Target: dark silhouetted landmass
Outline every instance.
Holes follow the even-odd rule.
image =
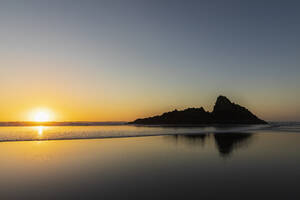
[[[148,118],[138,119],[129,124],[154,125],[194,125],[217,124],[266,124],[268,123],[260,119],[249,111],[248,109],[237,104],[233,103],[227,98],[224,96],[219,96],[215,104],[214,108],[212,112],[205,111],[203,107],[199,108],[190,108],[180,111],[175,110],[170,112],[164,113],[164,114]]]

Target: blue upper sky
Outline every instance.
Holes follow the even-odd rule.
[[[136,117],[162,112],[170,109],[204,105],[209,111],[217,95],[222,94],[250,108],[260,116],[269,120],[300,120],[300,89],[300,56],[300,1],[279,0],[218,0],[197,1],[139,0],[134,1],[126,0],[80,0],[47,0],[8,1],[0,0],[0,7],[0,59],[0,90],[4,95],[0,108],[5,110],[3,104],[8,104],[21,110],[31,106],[32,97],[35,104],[48,105],[60,109],[71,100],[76,107],[86,112],[83,118],[77,117],[71,120],[130,120]],[[7,113],[0,116],[0,120],[13,120]],[[121,114],[111,114],[107,111],[102,113],[93,110],[104,110],[104,107],[112,112]],[[137,115],[128,115],[132,111]],[[39,97],[36,93],[43,93]]]

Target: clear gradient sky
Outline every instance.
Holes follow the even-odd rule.
[[[235,102],[247,107],[261,118],[268,120],[300,120],[300,11],[300,1],[276,0],[218,0],[196,1],[138,0],[134,1],[128,0],[83,0],[79,1],[73,0],[0,0],[0,121],[10,121],[29,120],[29,113],[36,108],[49,108],[54,114],[54,121],[126,121],[159,113],[177,108],[198,107],[202,106],[210,111],[217,96],[223,94]]]

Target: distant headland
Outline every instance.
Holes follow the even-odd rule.
[[[239,105],[231,102],[227,97],[221,95],[217,99],[212,112],[205,111],[203,107],[197,108],[190,108],[180,111],[176,110],[169,112],[164,113],[161,115],[140,119],[136,119],[135,121],[129,123],[129,124],[150,125],[194,125],[217,124],[267,124],[267,122],[259,118],[253,114],[246,108]]]

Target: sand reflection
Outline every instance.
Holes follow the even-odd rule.
[[[245,147],[246,147],[252,142],[253,136],[255,134],[249,133],[215,133],[217,134],[212,133],[210,134],[199,134],[179,135],[167,136],[167,138],[173,140],[171,141],[175,141],[176,144],[183,144],[191,148],[197,146],[195,147],[200,147],[204,148],[208,143],[214,142],[217,149],[221,157],[226,157],[230,156],[233,152]]]

